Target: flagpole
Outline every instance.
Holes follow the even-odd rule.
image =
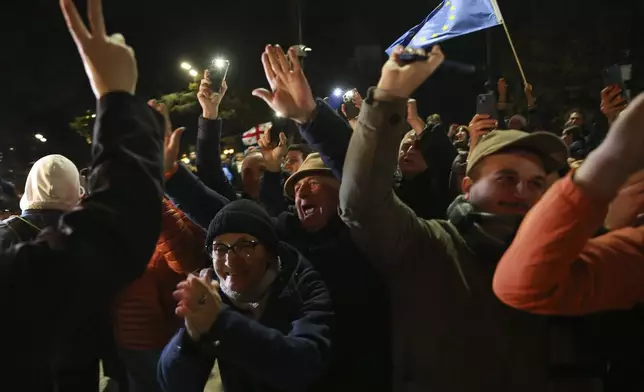
[[[501,11],[496,0],[491,0],[491,3],[494,9],[495,14],[501,23],[503,27],[512,51],[515,60],[518,66],[524,85],[527,85],[527,80],[524,71],[513,42],[510,33],[501,13]]]

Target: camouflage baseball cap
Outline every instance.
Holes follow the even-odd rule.
[[[469,176],[470,170],[486,157],[509,150],[523,150],[534,153],[541,158],[546,172],[550,173],[565,167],[567,163],[568,150],[565,144],[555,135],[548,132],[537,132],[531,133],[515,130],[494,130],[483,136],[468,158],[466,173]]]

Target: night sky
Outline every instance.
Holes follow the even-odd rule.
[[[146,98],[184,89],[189,78],[179,67],[181,60],[204,66],[216,55],[230,59],[229,89],[237,95],[249,95],[253,88],[266,86],[260,58],[264,45],[271,43],[287,47],[298,42],[292,0],[255,1],[243,0],[230,1],[176,0],[139,1],[103,0],[108,31],[122,33],[136,52],[140,73],[138,94]],[[56,152],[66,155],[82,166],[87,164],[89,148],[82,138],[67,126],[73,118],[94,107],[94,102],[81,62],[61,16],[57,0],[4,1],[1,6],[3,58],[0,62],[0,81],[5,90],[0,107],[0,150],[3,154],[0,175],[11,177],[41,155]],[[363,91],[376,80],[381,58],[369,65],[371,73],[359,72],[348,66],[356,45],[380,45],[383,50],[401,34],[424,18],[441,1],[437,0],[403,0],[397,1],[339,0],[319,1],[303,0],[304,43],[314,49],[305,68],[316,95],[325,97],[337,85],[344,87],[357,86]],[[597,41],[598,30],[610,28],[601,20],[614,14],[619,22],[614,25],[619,32],[608,45],[611,50],[602,50],[603,62],[622,61],[619,57],[630,44],[631,2],[580,0],[498,0],[509,27],[524,47],[518,46],[519,54],[531,61],[532,49],[522,37],[534,37],[541,23],[548,20],[544,34],[554,45],[552,56],[559,58],[566,53],[567,40]],[[419,93],[421,113],[461,111],[467,115],[454,114],[453,119],[465,121],[473,109],[474,96],[482,90],[486,74],[484,70],[474,75],[457,75],[444,71]],[[485,64],[485,33],[477,33],[442,45],[449,58],[480,66]],[[501,26],[490,35],[494,40],[495,57],[508,56]],[[34,133],[42,133],[48,139],[47,143],[36,142]],[[84,15],[85,6],[83,0],[76,2]],[[528,78],[538,80],[540,76],[533,73]]]

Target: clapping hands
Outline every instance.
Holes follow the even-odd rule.
[[[175,312],[178,316],[184,318],[186,329],[191,339],[197,341],[203,337],[212,327],[222,309],[222,301],[219,292],[219,285],[217,281],[212,280],[212,269],[202,270],[199,277],[190,274],[186,280],[179,283],[173,296],[178,302]]]

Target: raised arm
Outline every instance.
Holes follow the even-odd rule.
[[[64,0],[61,4],[70,31],[76,42],[98,102],[96,124],[93,137],[90,194],[75,210],[64,215],[55,229],[46,230],[33,242],[20,244],[0,254],[0,293],[4,309],[22,322],[15,325],[2,327],[2,331],[9,329],[23,333],[25,327],[38,325],[42,320],[58,320],[61,314],[70,314],[70,307],[80,304],[96,307],[105,306],[114,294],[141,274],[153,252],[161,225],[162,167],[162,128],[160,118],[142,101],[133,96],[137,78],[136,63],[133,50],[126,46],[122,36],[106,37],[100,1],[90,1],[88,11],[91,16],[91,33],[85,26],[72,1]],[[8,352],[13,353],[14,344],[22,345],[19,338],[17,343],[8,342]],[[83,306],[72,309],[75,314],[82,314]],[[43,331],[43,336],[57,333],[53,327],[51,331]],[[35,311],[32,304],[37,304],[39,310]],[[26,278],[31,282],[25,287]]]
[[[207,230],[208,226],[219,210],[227,204],[229,200],[207,187],[193,174],[183,165],[177,164],[173,170],[167,176],[165,187],[166,194],[177,208],[181,210],[195,223],[205,230]]]
[[[227,90],[227,85],[224,80],[221,86],[216,86],[216,91],[213,90],[208,71],[204,71],[204,77],[201,81],[198,95],[198,99],[202,109],[202,114],[199,118],[198,123],[198,130],[196,150],[196,159],[197,175],[202,182],[208,187],[229,200],[235,200],[237,196],[232,186],[224,175],[222,168],[220,145],[223,122],[219,115],[219,106]]]
[[[349,123],[344,119],[334,110],[322,100],[317,99],[315,112],[311,114],[311,120],[299,127],[301,135],[313,150],[319,152],[325,164],[333,171],[334,175],[338,180],[342,180],[342,173],[348,147],[353,131]]]
[[[406,123],[407,100],[409,96],[442,62],[444,57],[439,47],[435,47],[427,61],[400,66],[397,61],[398,52],[394,52],[391,59],[384,66],[378,88],[370,90],[362,105],[357,125],[350,142],[344,166],[343,178],[340,191],[340,214],[344,222],[350,229],[356,243],[381,267],[403,260],[401,256],[411,248],[427,241],[433,241],[428,224],[417,217],[415,213],[395,196],[392,187],[392,179],[397,166],[397,158],[400,140],[408,127]]]
[[[618,118],[604,143],[594,151],[575,173],[556,184],[533,209],[525,219],[513,243],[499,263],[494,280],[494,291],[503,302],[516,308],[540,314],[578,315],[613,309],[628,309],[644,299],[644,228],[631,228],[614,231],[594,239],[589,239],[602,224],[610,202],[629,175],[644,168],[644,158],[641,153],[644,146],[644,96],[640,96]]]

